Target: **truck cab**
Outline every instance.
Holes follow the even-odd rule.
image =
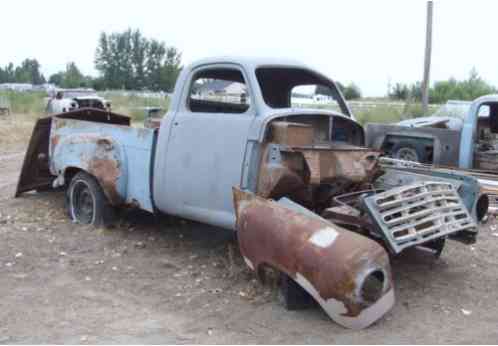
[[[155,171],[165,174],[155,175],[153,188],[155,203],[159,209],[186,217],[200,218],[203,222],[213,222],[223,227],[232,229],[236,226],[232,199],[226,197],[231,195],[232,187],[236,186],[256,192],[257,188],[258,170],[263,152],[263,144],[269,135],[270,123],[278,118],[301,123],[315,128],[316,132],[307,144],[311,145],[314,140],[328,143],[332,131],[341,132],[342,140],[363,145],[363,130],[354,120],[348,107],[333,82],[301,64],[290,61],[227,59],[203,60],[183,70],[177,84],[182,89],[176,90],[170,110],[163,120],[160,128],[158,140],[158,152],[163,153],[155,158]],[[322,83],[329,87],[330,96],[335,97],[340,113],[323,110],[305,110],[292,106],[292,91],[306,86],[311,90]],[[347,134],[339,126],[350,127],[351,138],[347,138]],[[337,118],[337,127],[332,128],[329,121]]]

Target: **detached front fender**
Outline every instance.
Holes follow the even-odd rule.
[[[385,250],[377,243],[367,238],[344,229],[323,219],[310,211],[288,200],[285,204],[261,198],[247,192],[234,188],[234,200],[237,217],[238,239],[242,255],[250,268],[256,271],[262,266],[269,265],[289,275],[315,299],[335,322],[349,328],[359,329],[369,326],[391,309],[394,303],[394,294],[389,259]]]

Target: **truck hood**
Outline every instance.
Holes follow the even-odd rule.
[[[397,123],[396,125],[408,127],[433,127],[446,129],[460,131],[463,125],[463,120],[455,117],[439,116],[428,116],[424,117],[419,117],[417,118],[404,120]]]

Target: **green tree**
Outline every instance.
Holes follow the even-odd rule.
[[[337,87],[341,92],[343,94],[344,98],[348,100],[361,98],[361,91],[359,87],[355,84],[354,83],[350,83],[346,85],[340,82],[336,81],[335,82],[335,83]],[[322,85],[317,85],[315,92],[315,94],[330,96],[330,91],[329,87]]]
[[[6,82],[28,83],[35,84],[41,84],[45,83],[45,79],[43,75],[40,70],[41,66],[36,59],[24,59],[20,65],[14,68],[14,66],[11,62],[5,69],[4,74]]]
[[[410,94],[410,90],[408,85],[401,83],[396,83],[391,89],[389,92],[389,98],[397,100],[407,100]]]
[[[149,45],[149,41],[142,36],[139,30],[135,30],[132,34],[131,38],[132,42],[132,62],[134,77],[132,88],[135,89],[141,89],[145,87],[147,83],[146,76],[145,68],[145,64],[147,57]]]
[[[85,78],[78,68],[74,62],[69,62],[66,66],[66,70],[64,74],[62,83],[64,88],[76,88],[78,87],[85,86]]]
[[[447,80],[440,81],[436,81],[433,86],[429,90],[429,99],[431,103],[444,103],[450,99],[459,100],[473,100],[476,98],[487,94],[496,93],[497,89],[480,77],[476,69],[474,68],[470,71],[468,79],[462,80],[457,80],[452,77]],[[418,101],[421,100],[421,83],[417,82],[412,84],[408,84],[396,83],[389,93],[389,98],[400,100],[414,100]]]
[[[93,83],[92,78],[88,76],[84,76],[74,62],[69,62],[66,66],[65,71],[61,71],[50,76],[49,81],[51,83],[58,85],[59,87],[66,88],[91,87]]]
[[[5,81],[6,83],[10,83],[15,82],[15,71],[13,63],[9,63],[6,67],[4,71],[6,80]]]
[[[152,39],[149,44],[147,55],[147,59],[145,65],[145,70],[147,81],[147,87],[152,90],[160,90],[161,84],[161,69],[164,58],[166,51],[165,43]]]
[[[181,55],[175,47],[171,47],[166,49],[166,57],[160,71],[160,89],[168,92],[172,92],[174,88],[176,81],[181,70]]]
[[[480,77],[476,69],[474,68],[469,72],[469,77],[465,80],[459,81],[454,78],[444,81],[439,81],[435,82],[429,93],[430,102],[435,103],[443,103],[450,99],[463,100],[473,100],[476,98],[487,94],[496,93],[496,88],[488,83]]]
[[[53,74],[50,76],[48,82],[56,85],[62,87],[62,84],[64,76],[64,72],[61,71]]]
[[[353,83],[349,83],[348,85],[344,86],[342,92],[346,100],[360,99],[362,95],[361,96],[361,91],[358,86]]]
[[[127,89],[171,90],[181,68],[181,54],[173,47],[166,47],[165,43],[157,40],[144,37],[139,30],[129,29],[123,32],[107,34],[103,32],[100,37],[95,55],[95,65],[100,74],[99,85],[109,88],[118,89],[122,88]]]

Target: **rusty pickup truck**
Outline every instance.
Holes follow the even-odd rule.
[[[394,290],[389,257],[414,246],[439,256],[447,238],[469,243],[475,242],[479,223],[487,213],[487,196],[482,194],[476,179],[455,173],[381,165],[379,159],[381,152],[364,147],[365,135],[334,82],[320,73],[298,62],[267,59],[215,58],[196,62],[182,70],[176,85],[170,109],[156,129],[131,127],[128,117],[100,109],[84,108],[40,119],[36,125],[25,159],[16,193],[51,188],[65,188],[69,216],[75,223],[101,225],[111,222],[115,208],[129,206],[155,213],[170,214],[236,231],[241,252],[247,265],[262,277],[270,268],[281,273],[282,290],[287,308],[297,308],[307,299],[314,298],[334,321],[349,328],[364,328],[383,316],[394,304]],[[293,102],[292,94],[317,88],[327,91],[336,104],[336,110],[300,109]]]

